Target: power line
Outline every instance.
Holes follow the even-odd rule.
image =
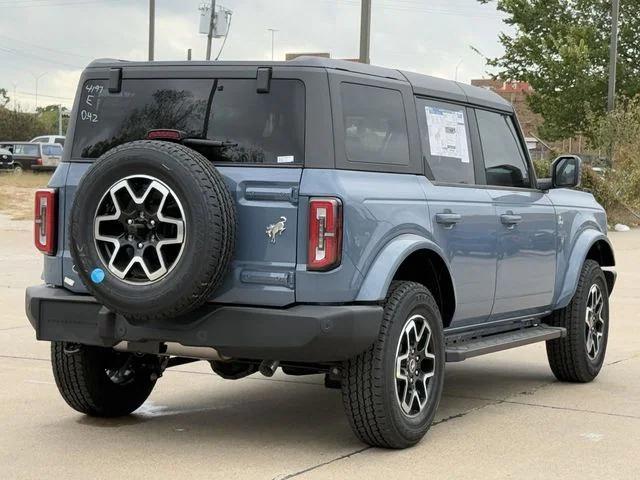
[[[74,100],[73,98],[46,94],[43,94],[39,92],[37,94],[38,97],[42,97],[55,99],[66,100]],[[36,96],[37,95],[33,92],[15,91],[15,94],[18,95]]]
[[[1,34],[0,33],[0,37],[11,41],[16,42],[32,47],[60,54],[65,55],[88,59],[93,59],[93,57],[79,54],[51,48],[17,39]]]
[[[102,4],[107,5],[117,1],[124,1],[122,0],[102,0],[84,1],[74,2],[52,3],[33,3],[34,2],[43,2],[47,0],[28,0],[32,3],[22,3],[17,5],[13,2],[0,2],[0,6],[4,9],[11,8],[16,9],[25,8],[40,7],[38,8],[47,7],[53,7],[74,6],[81,5],[98,4]]]
[[[82,66],[71,64],[42,57],[19,49],[13,48],[0,47],[0,51],[21,57],[24,56],[30,57],[44,62],[65,66],[74,69],[83,69],[84,67]]]

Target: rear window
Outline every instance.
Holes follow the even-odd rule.
[[[148,130],[157,129],[174,129],[184,131],[189,137],[224,142],[224,147],[196,147],[212,161],[261,164],[295,164],[303,162],[305,99],[304,84],[296,80],[272,79],[270,93],[257,94],[256,79],[151,79],[139,80],[123,80],[121,93],[108,93],[107,80],[90,80],[83,87],[77,115],[72,158],[96,158],[115,146],[127,142],[146,138]]]
[[[63,152],[62,146],[61,146],[57,144],[55,145],[43,145],[42,148],[43,155],[49,155],[58,156],[62,155],[62,150]]]
[[[40,155],[39,144],[18,144],[14,146],[14,155],[32,156],[36,157]]]

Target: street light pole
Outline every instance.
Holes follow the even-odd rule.
[[[463,62],[463,61],[462,57],[457,64],[455,70],[455,76],[454,78],[457,83],[458,80],[458,74],[459,68]]]
[[[38,102],[38,86],[40,78],[41,78],[48,73],[44,72],[39,75],[34,75],[36,74],[31,73],[35,80],[35,108],[37,114]]]
[[[273,62],[274,58],[274,47],[275,37],[275,33],[279,31],[279,30],[271,28],[266,29],[271,32],[271,59]]]
[[[210,14],[211,12],[209,28],[207,38],[207,42],[206,59],[208,62],[211,58],[212,40],[214,27],[215,17],[215,0],[211,0],[211,7]]]
[[[612,20],[611,30],[610,51],[609,79],[608,90],[608,95],[607,110],[612,111],[615,107],[616,80],[617,64],[618,31],[619,21],[619,0],[612,0],[612,10],[611,14]]]
[[[359,61],[366,64],[370,63],[370,46],[371,24],[371,0],[361,0],[361,14],[360,37],[360,50]]]

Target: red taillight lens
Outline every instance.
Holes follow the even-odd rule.
[[[37,158],[36,160],[36,164],[38,165],[42,165],[43,163],[43,162],[42,158]]]
[[[56,246],[57,214],[56,199],[57,195],[55,189],[42,189],[36,191],[35,196],[34,229],[34,240],[36,248],[47,255],[54,255]]]
[[[309,212],[309,240],[307,270],[324,271],[331,270],[339,265],[341,261],[342,245],[342,202],[336,198],[311,198]]]

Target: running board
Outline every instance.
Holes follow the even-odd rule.
[[[446,362],[459,362],[469,358],[535,343],[554,339],[566,336],[566,329],[561,327],[554,327],[543,324],[540,325],[524,328],[518,330],[481,337],[455,342],[446,341]]]

